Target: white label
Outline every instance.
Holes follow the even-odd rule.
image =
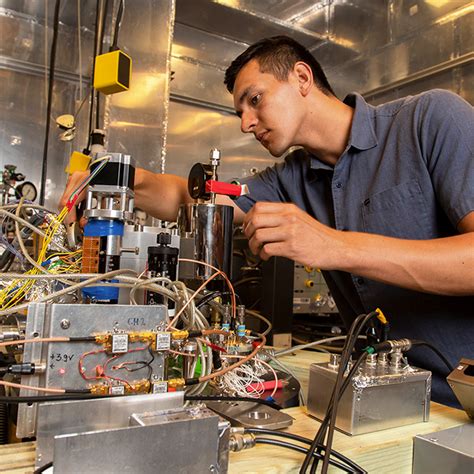
[[[156,394],[157,393],[166,393],[168,388],[167,383],[166,381],[157,381],[159,382],[154,382],[152,385],[152,393]]]
[[[124,395],[125,391],[125,387],[123,385],[119,385],[117,386],[112,386],[110,389],[110,394],[115,395]]]
[[[293,298],[293,304],[310,304],[311,300],[310,298]]]
[[[156,336],[156,349],[157,351],[164,350],[169,350],[171,346],[171,333],[169,332],[158,332]]]
[[[126,334],[115,334],[117,335],[112,335],[112,353],[124,353],[128,352],[128,335]]]

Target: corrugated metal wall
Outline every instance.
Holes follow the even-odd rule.
[[[46,108],[47,69],[51,44],[54,0],[0,0],[0,77],[1,85],[0,120],[0,169],[6,164],[13,164],[39,187],[40,183]],[[101,100],[101,114],[108,128],[110,150],[131,154],[140,165],[160,172],[167,120],[169,89],[168,73],[175,4],[174,0],[135,0],[126,4],[118,45],[133,57],[133,78],[130,91]],[[51,118],[46,193],[46,205],[55,208],[64,189],[66,181],[65,168],[72,150],[81,150],[87,145],[88,114],[96,4],[96,0],[62,0]],[[71,142],[60,142],[55,120],[61,114],[77,114],[77,137]],[[110,2],[114,8],[110,8],[105,40],[108,46],[118,3]]]
[[[140,165],[155,171],[164,170],[186,176],[193,162],[206,159],[210,147],[217,146],[223,150],[222,178],[226,179],[249,174],[272,163],[274,159],[250,136],[241,134],[238,118],[233,114],[231,97],[222,84],[224,72],[230,61],[256,39],[277,34],[288,34],[305,44],[321,62],[340,97],[353,90],[361,92],[374,104],[435,87],[450,89],[474,104],[474,2],[462,0],[177,0],[175,18],[175,0],[127,0],[120,41],[125,51],[132,55],[134,67],[131,91],[107,99],[105,119],[109,127],[109,150],[131,153]],[[46,101],[45,65],[49,62],[48,52],[51,40],[54,0],[0,0],[0,77],[2,88],[0,107],[0,167],[7,163],[16,164],[34,183],[39,184],[44,131]],[[63,0],[53,103],[47,193],[47,203],[54,207],[67,180],[63,171],[71,149],[82,149],[86,144],[88,100],[77,115],[78,128],[74,142],[65,143],[58,140],[54,120],[60,114],[77,112],[82,99],[87,96],[91,72],[92,46],[96,0]],[[169,66],[174,72],[174,80],[168,84]],[[169,55],[174,19],[174,41]],[[79,33],[81,49],[81,65],[79,65]],[[111,19],[118,8],[115,0]],[[78,28],[78,5],[80,9],[80,28]],[[169,91],[171,95],[167,120]],[[166,156],[164,145],[167,137]]]

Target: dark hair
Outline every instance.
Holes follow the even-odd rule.
[[[260,71],[266,73],[272,73],[278,80],[283,81],[287,80],[290,72],[293,68],[296,62],[302,61],[309,65],[313,73],[314,80],[318,88],[327,95],[335,95],[319,63],[309,51],[301,44],[289,37],[285,36],[274,36],[274,37],[262,39],[250,46],[233,61],[226,71],[224,83],[231,94],[234,88],[236,78],[241,69],[250,61],[254,59],[258,61],[260,67]]]

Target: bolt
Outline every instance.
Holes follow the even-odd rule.
[[[69,328],[70,326],[70,321],[67,319],[62,319],[60,323],[60,327],[65,330]]]
[[[217,468],[213,465],[210,465],[209,470],[210,472],[214,474],[214,473],[217,474],[218,472]]]

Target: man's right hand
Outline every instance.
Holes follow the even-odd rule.
[[[59,205],[60,212],[66,205],[71,195],[80,185],[86,178],[89,174],[89,171],[79,171],[73,173],[68,179],[65,190],[60,200]],[[76,208],[77,204],[85,199],[87,187],[81,192],[74,206],[72,207],[65,220],[65,224],[69,224],[78,220]],[[86,224],[86,219],[81,218],[80,224],[82,228]]]

